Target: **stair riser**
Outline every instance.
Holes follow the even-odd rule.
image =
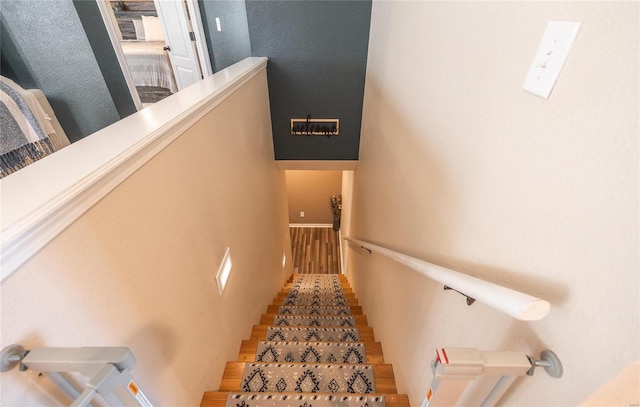
[[[387,364],[382,364],[372,366],[376,390],[380,394],[397,394],[397,390],[395,386],[395,381],[392,366]],[[220,387],[220,391],[237,392],[242,391],[241,389],[243,384],[242,381],[244,370],[246,364],[238,362],[228,362],[226,367]]]
[[[242,391],[247,392],[286,392],[284,391],[303,393],[347,393],[368,394],[376,392],[373,368],[369,365],[336,365],[304,364],[246,364],[242,381]]]
[[[281,307],[277,305],[268,305],[266,314],[281,314]],[[362,315],[362,306],[350,306],[348,311],[348,315]],[[307,309],[305,310],[300,309],[300,307],[298,311],[295,308],[291,311],[299,312],[301,313],[295,315],[302,315],[305,311],[307,315],[309,315],[311,311]],[[321,312],[326,313],[326,310],[322,312],[319,308],[315,313],[319,313]],[[303,308],[308,308],[307,306]],[[318,307],[321,308],[323,307]]]
[[[314,326],[319,327],[340,327],[351,328],[357,326],[354,318],[350,316],[338,317],[331,317],[321,316],[317,317],[311,316],[300,317],[296,316],[285,316],[279,315],[270,323],[275,326],[306,326],[310,327]]]
[[[292,289],[293,289],[293,286],[289,286],[284,288],[279,291],[277,295],[280,296],[286,296],[290,294]],[[347,288],[343,286],[342,289],[342,294],[348,296],[355,296],[355,294],[353,290],[349,288]],[[309,293],[312,294],[312,292]]]
[[[262,341],[267,340],[267,333],[269,326],[265,325],[258,325],[253,327],[252,334],[250,339]],[[368,327],[364,328],[358,328],[359,331],[360,341],[365,342],[375,342],[374,334],[372,328]]]
[[[297,273],[293,273],[291,276],[290,280],[293,281],[294,281],[299,278],[302,277],[308,276],[308,274]],[[345,283],[349,283],[346,276],[343,274],[331,274],[331,275],[339,278],[340,280],[341,281]]]
[[[366,347],[361,343],[305,342],[259,342],[255,361],[265,363],[332,363],[355,364],[366,364]]]
[[[342,292],[344,293],[340,293],[340,296],[345,298],[348,299],[356,299],[356,295],[352,293]],[[283,298],[285,298],[291,294],[293,294],[289,291],[285,293],[281,292],[276,295],[276,299]],[[315,294],[312,293],[305,293],[307,294],[301,293],[296,294],[296,295],[304,297],[304,296],[311,297]]]
[[[263,342],[265,341],[250,340],[246,340],[242,342],[238,357],[238,361],[243,362],[257,362],[258,346],[259,342]],[[381,364],[385,362],[382,354],[382,347],[380,342],[368,342],[362,341],[365,348],[366,363],[371,364]]]
[[[350,315],[349,317],[354,319],[355,323],[355,327],[363,328],[368,326],[367,318],[363,315]],[[260,324],[265,325],[273,325],[276,317],[281,315],[277,314],[263,314],[260,321]],[[297,317],[306,317],[309,315],[300,315]]]
[[[302,300],[293,298],[291,299],[286,299],[282,301],[275,301],[272,303],[284,306],[303,306],[326,307],[347,307],[360,305],[356,301],[340,300],[320,300],[304,299]]]
[[[272,326],[267,329],[266,338],[267,341],[322,341],[349,342],[356,342],[361,340],[359,330],[355,328],[319,328],[297,327],[278,327]]]
[[[206,392],[203,396],[201,407],[235,407],[240,403],[232,401],[230,406],[226,403],[230,394],[226,392]],[[383,397],[385,397],[385,407],[410,407],[407,394],[388,394]],[[304,395],[288,393],[283,394],[281,393],[240,393],[244,396],[275,397],[273,398],[285,397],[290,398],[303,397]],[[337,394],[329,396],[316,394],[309,397],[361,397],[347,394]],[[251,407],[256,407],[260,406],[267,407],[272,407],[267,404],[257,404],[246,403]],[[285,403],[285,405],[291,405],[295,406],[304,405],[304,402],[300,404],[296,403]],[[365,404],[356,403],[350,405],[354,406],[361,407]],[[340,404],[335,403],[331,406],[342,407]],[[368,395],[367,398],[375,397],[375,395]],[[369,407],[379,407],[373,405],[369,403]],[[316,407],[316,404],[312,404],[313,407]],[[317,405],[317,407],[325,407]],[[238,393],[231,393],[233,395]]]
[[[287,299],[294,299],[305,300],[309,301],[315,299],[322,298],[327,301],[332,300],[340,300],[353,301],[357,302],[356,296],[351,296],[335,294],[311,293],[300,294],[296,294],[286,295],[279,295],[275,297],[274,302],[283,302]]]
[[[350,307],[332,307],[300,306],[284,306],[284,305],[279,308],[279,314],[283,315],[294,316],[303,315],[326,316],[348,316],[352,313]]]
[[[323,407],[359,407],[363,406],[372,407],[385,407],[385,396],[350,396],[344,395],[340,396],[336,395],[288,395],[276,394],[266,395],[259,393],[253,393],[249,394],[243,393],[237,393],[229,396],[225,405],[227,407],[254,407],[252,406],[267,407],[296,406]]]

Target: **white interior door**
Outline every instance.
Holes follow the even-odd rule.
[[[184,0],[154,0],[158,16],[161,20],[166,41],[169,48],[169,54],[177,85],[180,90],[202,79],[200,67],[189,33],[190,31]]]

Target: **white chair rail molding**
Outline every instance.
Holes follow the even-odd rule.
[[[266,69],[267,57],[249,57],[186,88],[172,97],[161,101],[111,125],[15,173],[0,180],[1,199],[0,214],[0,257],[2,261],[0,281],[4,280],[63,230],[138,169],[159,153],[195,123],[257,74]]]

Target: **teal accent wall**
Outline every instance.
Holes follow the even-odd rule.
[[[95,1],[79,0],[73,0],[77,12],[88,40],[115,106],[121,119],[136,112],[137,110],[115,52],[97,4]]]
[[[246,6],[252,56],[268,56],[268,75],[275,157],[280,160],[358,160],[359,142],[367,58],[371,9],[371,1],[274,1],[247,1]],[[309,114],[315,118],[340,118],[340,135],[336,137],[290,135],[290,118],[305,118]]]
[[[199,0],[198,2],[213,71],[217,72],[233,64],[251,56],[251,50],[245,2],[236,0]],[[217,31],[215,18],[220,18],[222,31]]]
[[[3,75],[9,77],[25,88],[38,88],[44,91],[62,126],[72,143],[119,120],[121,116],[97,61],[72,0],[41,1],[3,0],[1,7],[1,45],[0,68]]]

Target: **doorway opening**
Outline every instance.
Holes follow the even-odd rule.
[[[353,171],[333,170],[285,170],[293,267],[295,273],[340,273],[346,271],[342,236],[347,235],[350,227],[350,214],[353,179]],[[336,212],[336,203],[339,203],[339,208]]]
[[[96,0],[131,95],[138,111],[157,102],[212,74],[212,71],[197,0]]]

